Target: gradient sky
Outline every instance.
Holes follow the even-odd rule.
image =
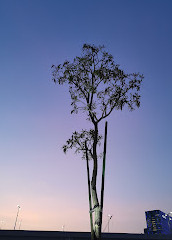
[[[22,205],[16,229],[19,229],[19,222],[22,218],[21,229],[28,230],[62,230],[62,225],[69,231],[89,231],[88,195],[87,190],[86,163],[70,151],[66,156],[62,151],[62,146],[74,130],[79,130],[88,126],[82,115],[70,115],[70,97],[67,88],[56,85],[51,81],[51,65],[63,63],[66,59],[71,60],[81,53],[82,44],[87,43],[98,45],[103,43],[114,58],[126,72],[138,72],[143,73],[145,77],[142,87],[141,107],[133,112],[113,112],[108,119],[108,137],[103,230],[108,222],[107,214],[113,215],[110,225],[110,232],[142,233],[146,226],[145,215],[146,210],[159,209],[167,213],[172,211],[172,192],[171,183],[172,161],[172,106],[172,77],[171,73],[172,65],[172,1],[161,0],[50,0],[0,0],[0,228],[13,230],[18,204]],[[99,128],[104,129],[104,122]],[[99,169],[101,171],[101,163]]]

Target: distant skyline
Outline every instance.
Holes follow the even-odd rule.
[[[109,214],[113,215],[110,225],[110,232],[143,233],[146,226],[145,211],[157,209],[167,213],[172,211],[171,171],[172,167],[172,150],[171,146],[172,138],[172,96],[171,92],[172,86],[171,74],[172,64],[171,58],[172,54],[172,2],[167,0],[129,0],[95,0],[91,1],[67,0],[0,0],[0,111],[1,115],[0,120],[0,228],[13,230],[17,211],[18,203],[21,207],[16,229],[19,229],[19,223],[22,218],[21,230],[54,230],[61,231],[64,224],[66,231],[90,231],[86,170],[86,164],[79,155],[69,152],[65,155],[62,150],[62,146],[71,135],[72,131],[90,126],[84,116],[70,114],[70,96],[66,87],[55,85],[51,79],[51,65],[63,63],[66,59],[71,60],[76,56],[80,56],[82,45],[86,43],[100,45],[104,44],[107,51],[113,55],[116,62],[127,72],[139,72],[145,75],[141,90],[141,106],[133,112],[126,110],[113,112],[108,121],[107,165],[106,169],[103,230],[107,223]],[[102,132],[104,128],[104,122],[101,126]],[[101,163],[99,169],[101,171]]]

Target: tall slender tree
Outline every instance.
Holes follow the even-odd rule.
[[[92,238],[96,239],[96,240],[101,238],[102,213],[102,208],[100,199],[98,198],[97,189],[98,152],[98,148],[101,141],[102,137],[99,133],[99,123],[110,115],[113,110],[122,110],[126,105],[131,111],[140,106],[140,89],[141,83],[144,77],[139,73],[127,73],[121,69],[119,65],[115,63],[113,56],[106,51],[105,50],[104,46],[97,46],[88,44],[84,44],[82,48],[82,53],[80,57],[75,57],[73,62],[66,61],[62,64],[56,66],[52,64],[52,80],[59,85],[68,84],[71,98],[71,105],[72,107],[71,114],[76,113],[83,112],[86,114],[87,120],[92,123],[92,129],[84,129],[79,132],[77,131],[73,132],[71,138],[68,139],[63,147],[63,151],[66,153],[68,149],[74,148],[76,153],[81,153],[84,159],[93,161],[93,168],[91,176],[91,193],[90,200],[93,207],[90,212],[94,214],[94,222],[92,232]],[[92,217],[90,214],[90,220]]]

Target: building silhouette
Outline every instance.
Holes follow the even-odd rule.
[[[147,229],[145,229],[145,233],[150,234],[168,234],[172,233],[172,218],[167,214],[159,210],[154,210],[152,211],[147,211],[145,212],[147,225]]]

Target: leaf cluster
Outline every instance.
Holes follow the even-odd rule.
[[[93,151],[92,147],[94,142],[95,137],[95,133],[94,129],[90,129],[89,131],[87,130],[83,130],[80,132],[76,132],[78,131],[73,132],[71,138],[70,138],[67,140],[65,145],[63,145],[63,150],[65,154],[69,149],[75,148],[75,153],[82,153],[82,157],[84,160],[86,156],[86,152],[87,150],[89,160],[93,158]],[[97,142],[100,146],[100,144],[102,137],[103,136],[99,135],[97,137]]]
[[[129,74],[120,69],[120,66],[114,62],[113,56],[104,50],[104,46],[99,46],[97,47],[93,45],[84,44],[82,50],[82,56],[74,58],[73,62],[66,61],[62,64],[52,66],[52,73],[53,81],[61,85],[65,83],[69,84],[69,90],[71,98],[71,104],[72,108],[71,113],[78,113],[79,110],[86,113],[89,120],[91,120],[93,123],[98,122],[110,115],[110,114],[114,109],[118,110],[122,110],[126,105],[130,110],[134,110],[135,108],[140,106],[140,87],[143,77],[140,73],[131,73]]]

